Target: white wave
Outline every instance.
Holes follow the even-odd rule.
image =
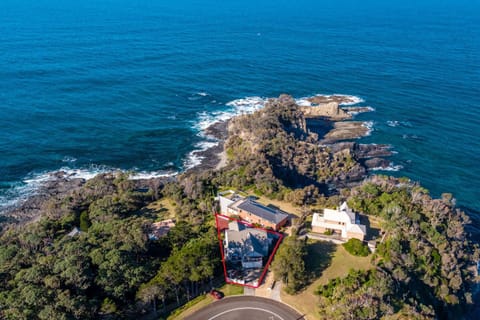
[[[209,149],[218,145],[218,141],[202,141],[198,143],[194,146],[196,147],[198,151],[204,151]]]
[[[363,136],[367,136],[371,135],[371,134],[374,130],[374,122],[372,121],[367,121],[362,123],[362,126],[367,128],[367,131],[365,135]]]
[[[92,178],[102,171],[99,166],[92,166],[92,169],[71,169],[67,167],[63,167],[58,170],[38,173],[32,173],[28,175],[21,181],[13,185],[0,196],[0,211],[1,211],[10,207],[18,205],[27,200],[30,196],[35,195],[40,187],[46,183],[58,179],[58,173],[63,173],[63,179],[81,178],[87,180]]]
[[[405,127],[409,128],[413,126],[412,125],[409,121],[401,121],[391,120],[386,122],[388,126],[393,127]]]
[[[172,177],[177,175],[179,173],[176,171],[155,171],[149,172],[145,171],[142,171],[138,172],[133,172],[129,177],[130,180],[147,180],[157,178],[168,177]]]
[[[340,103],[340,105],[346,105],[346,106],[350,105],[354,105],[356,104],[365,102],[364,99],[361,98],[357,96],[349,95],[337,94],[331,95],[333,96],[340,96],[350,101],[346,102]]]
[[[219,142],[216,140],[205,140],[195,144],[194,148],[195,149],[190,152],[189,153],[184,161],[183,165],[185,170],[187,170],[197,166],[200,165],[205,157],[201,155],[200,154],[200,153],[205,151],[218,145]]]
[[[66,156],[62,159],[62,162],[72,163],[77,161],[78,160],[74,157]]]
[[[253,97],[248,97],[231,101],[226,104],[227,106],[231,106],[235,108],[236,113],[251,113],[264,107],[266,102],[267,102],[267,99],[256,96],[251,96]]]
[[[117,171],[122,171],[117,169],[105,166],[92,164],[87,168],[74,169],[66,167],[63,167],[58,170],[53,172],[49,172],[45,174],[50,176],[50,180],[56,180],[55,174],[59,172],[64,172],[64,178],[69,179],[76,179],[81,178],[79,179],[89,180],[93,178],[99,174]]]
[[[300,98],[295,100],[297,104],[297,105],[307,107],[311,107],[312,105],[312,103],[308,100],[307,99],[309,98]]]
[[[237,115],[244,114],[249,114],[254,112],[264,107],[267,100],[259,97],[246,97],[248,98],[234,100],[227,103],[226,106],[231,107],[225,110],[209,112],[205,111],[199,112],[197,116],[197,120],[194,124],[194,128],[200,131],[203,131],[209,127],[214,123],[222,121],[226,121]]]
[[[344,110],[345,111],[352,116],[355,116],[361,113],[369,112],[373,112],[376,110],[372,107],[368,106],[364,107],[348,107],[343,108]],[[354,111],[360,109],[361,108],[361,111]]]
[[[387,121],[387,125],[391,127],[398,127],[400,124],[400,122],[398,121]]]
[[[191,94],[191,96],[187,98],[188,100],[193,101],[199,100],[203,98],[204,97],[210,96],[210,94],[206,92],[197,92],[193,94]]]
[[[369,169],[371,171],[388,171],[395,172],[400,170],[404,168],[403,167],[402,165],[395,165],[391,164],[390,166],[386,167],[377,167]]]
[[[193,168],[201,164],[204,157],[203,157],[198,154],[199,150],[194,150],[189,153],[184,161],[184,170],[192,169]]]
[[[202,111],[197,114],[197,119],[193,124],[194,129],[198,131],[197,135],[206,139],[205,140],[196,144],[191,152],[185,157],[184,164],[184,169],[188,170],[196,166],[200,165],[204,157],[198,154],[199,153],[217,145],[218,145],[218,140],[205,136],[204,131],[213,124],[219,122],[226,121],[238,115],[245,114],[250,114],[264,107],[267,100],[260,97],[255,96],[230,101],[226,105],[228,108],[224,110],[214,111],[210,112]]]
[[[35,192],[36,188],[30,185],[22,185],[18,184],[14,185],[0,196],[0,214],[4,210],[11,207],[23,202]]]
[[[129,172],[129,179],[134,180],[146,179],[175,176],[179,173],[171,170],[151,171],[153,172],[124,170],[98,165],[92,165],[88,168],[75,168],[63,167],[58,170],[38,173],[33,173],[28,175],[20,182],[14,184],[0,196],[0,212],[8,208],[19,205],[30,197],[36,194],[41,187],[47,183],[54,181],[60,178],[68,180],[75,179],[80,179],[89,180],[102,173]]]
[[[300,106],[312,106],[312,103],[308,100],[314,97],[324,97],[328,99],[328,98],[337,97],[341,98],[345,101],[338,104],[344,106],[346,106],[356,105],[356,104],[364,102],[364,100],[358,96],[341,94],[316,94],[311,96],[298,98],[299,99],[295,99],[296,103]]]

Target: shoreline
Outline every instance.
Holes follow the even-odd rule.
[[[321,120],[326,122],[320,130],[324,131],[325,137],[336,130],[335,126],[339,123],[343,128],[328,139],[321,141],[332,147],[352,148],[351,140],[356,140],[365,136],[368,131],[363,124],[368,122],[356,121],[348,121],[355,116],[350,114],[354,109],[355,113],[374,111],[372,107],[356,106],[364,100],[354,96],[334,94],[336,95],[316,95],[305,98],[295,99],[296,103],[304,108],[315,108],[317,114],[306,118],[306,120]],[[226,112],[205,128],[201,129],[200,133],[205,136],[205,140],[216,144],[204,150],[194,150],[188,155],[200,163],[176,172],[158,174],[158,172],[153,173],[136,172],[136,177],[130,178],[140,184],[144,184],[153,179],[163,180],[168,179],[175,179],[178,174],[208,170],[220,170],[227,166],[228,160],[224,147],[224,143],[228,137],[228,124],[234,118],[242,114],[255,112],[269,100],[256,97],[235,100],[226,104],[235,107],[235,112]],[[124,170],[111,169],[107,168],[98,172],[85,174],[83,178],[76,176],[80,169],[73,169],[71,174],[62,169],[47,173],[48,177],[47,181],[40,181],[38,187],[29,195],[10,206],[3,208],[0,213],[2,220],[7,220],[13,217],[16,220],[26,220],[35,213],[25,214],[25,218],[21,218],[22,213],[39,211],[41,202],[47,198],[73,189],[100,174],[109,174]],[[387,169],[391,163],[387,161],[378,157],[388,157],[392,152],[383,152],[387,149],[382,146],[377,153],[371,150],[362,157],[366,159],[363,164],[368,171],[381,168]],[[323,104],[329,108],[328,113],[348,113],[350,118],[338,117],[326,117],[318,112],[323,113],[320,108]]]

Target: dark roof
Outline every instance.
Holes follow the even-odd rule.
[[[250,199],[246,199],[246,200],[239,204],[237,207],[242,210],[246,211],[267,221],[277,224],[281,222],[289,216],[281,210],[271,208],[263,205],[255,201]]]
[[[269,235],[266,231],[258,229],[248,228],[241,231],[229,230],[226,231],[228,240],[228,244],[227,246],[229,250],[234,251],[238,249],[244,255],[256,252],[263,256],[269,255],[268,254]]]

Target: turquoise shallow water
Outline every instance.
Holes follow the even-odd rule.
[[[159,173],[180,171],[198,161],[190,152],[209,146],[199,132],[209,122],[252,107],[227,105],[230,101],[254,96],[271,97],[287,92],[298,98],[318,93],[342,93],[362,97],[376,112],[359,115],[357,119],[373,121],[373,133],[362,141],[391,144],[396,152],[392,159],[399,171],[389,173],[406,176],[420,181],[436,195],[452,191],[460,204],[480,211],[480,142],[480,24],[478,20],[479,2],[427,1],[414,4],[392,1],[385,3],[378,1],[257,1],[123,1],[54,1],[2,0],[0,6],[0,200],[2,206],[30,193],[44,173],[64,168],[80,170],[82,174],[117,168]]]

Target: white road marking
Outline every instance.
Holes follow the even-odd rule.
[[[267,313],[269,313],[279,318],[279,320],[286,320],[280,316],[272,311],[261,308],[247,307],[243,307],[241,308],[236,308],[227,310],[216,315],[208,319],[208,320],[212,320],[217,318],[220,316],[230,312],[241,310],[258,310],[263,311]]]

